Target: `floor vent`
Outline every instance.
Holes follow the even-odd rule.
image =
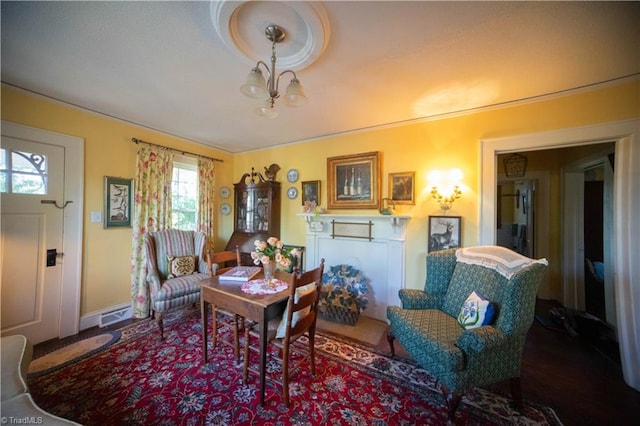
[[[99,327],[103,327],[108,326],[121,321],[128,319],[132,317],[132,308],[130,307],[123,308],[101,314],[99,318]]]

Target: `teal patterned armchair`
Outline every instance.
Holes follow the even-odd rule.
[[[463,249],[451,249],[428,253],[426,260],[426,281],[424,290],[403,289],[398,292],[403,307],[389,306],[386,311],[389,324],[388,339],[393,357],[396,338],[417,364],[437,379],[447,401],[449,422],[453,424],[456,411],[463,393],[471,388],[510,379],[512,395],[517,406],[522,406],[522,396],[519,376],[522,352],[527,332],[533,321],[537,289],[541,278],[547,267],[546,259],[537,260],[529,259],[503,247],[493,246],[480,246]],[[494,311],[493,320],[487,325],[464,328],[458,318],[472,291],[480,294],[491,303]]]

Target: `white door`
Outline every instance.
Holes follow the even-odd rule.
[[[1,231],[0,262],[2,282],[1,293],[1,334],[22,334],[35,343],[58,337],[60,324],[63,232],[63,209],[55,207],[64,205],[64,163],[65,155],[63,147],[9,137],[3,135],[1,147]],[[53,250],[61,254],[56,255]]]

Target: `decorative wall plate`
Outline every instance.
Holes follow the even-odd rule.
[[[229,203],[224,203],[220,205],[220,210],[223,215],[229,215],[231,212],[231,207]]]
[[[227,198],[230,196],[230,188],[226,186],[224,186],[220,188],[220,195],[221,197],[226,199]]]
[[[298,192],[297,188],[294,187],[290,187],[287,192],[287,195],[289,199],[294,199],[297,197],[298,193]]]
[[[296,169],[290,169],[287,173],[287,180],[292,183],[294,183],[298,180],[299,176],[298,170]]]

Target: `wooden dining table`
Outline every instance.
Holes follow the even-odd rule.
[[[250,294],[242,291],[242,282],[223,281],[217,275],[200,281],[201,289],[201,309],[203,356],[203,364],[208,363],[207,339],[208,304],[237,314],[245,318],[259,323],[260,347],[260,364],[259,368],[260,384],[260,404],[264,406],[265,390],[267,343],[267,333],[268,321],[282,314],[285,307],[289,293],[286,289],[275,294]],[[256,279],[264,278],[262,273],[254,278]]]

